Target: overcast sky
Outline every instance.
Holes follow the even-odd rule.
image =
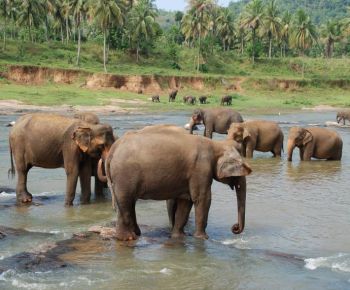
[[[166,10],[183,10],[185,9],[187,5],[187,1],[185,0],[156,0],[155,2],[158,8]],[[227,6],[231,0],[219,0],[218,3],[223,6]]]

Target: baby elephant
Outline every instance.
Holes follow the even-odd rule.
[[[172,90],[169,95],[169,102],[175,102],[176,96],[178,92],[178,90],[176,89],[174,90]]]
[[[312,157],[314,158],[330,160],[341,160],[343,143],[341,138],[337,132],[328,129],[322,128],[313,127],[307,128],[296,127],[292,127],[289,131],[288,140],[288,161],[292,161],[292,157],[294,148],[297,147],[300,149],[300,159],[304,161],[310,161]]]
[[[228,131],[228,139],[234,140],[242,145],[242,155],[248,158],[252,158],[254,150],[264,152],[272,152],[275,157],[281,157],[281,152],[283,148],[283,142],[284,136],[280,127],[276,122],[259,120],[253,120],[240,123],[232,123]]]
[[[159,95],[154,95],[156,96],[152,96],[152,102],[160,102],[160,98]]]
[[[184,103],[187,103],[193,105],[195,104],[197,100],[196,101],[196,97],[190,96],[184,96],[183,99]]]
[[[206,104],[207,102],[207,97],[205,96],[200,96],[199,98],[200,104]]]
[[[343,121],[343,125],[345,125],[345,121],[348,120],[350,123],[350,110],[346,110],[348,111],[343,111],[337,112],[337,117],[336,117],[338,125],[341,121]]]
[[[232,96],[226,96],[222,97],[221,101],[221,105],[225,105],[225,104],[229,106],[230,105],[232,105]]]

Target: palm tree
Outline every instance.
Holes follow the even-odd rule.
[[[0,12],[1,14],[4,19],[3,37],[3,48],[4,52],[6,48],[6,35],[7,25],[7,21],[9,14],[9,5],[8,0],[0,0]]]
[[[62,7],[62,15],[63,15],[65,19],[66,37],[66,43],[68,46],[69,38],[70,20],[71,6],[70,0],[63,0]]]
[[[139,60],[140,44],[142,40],[148,40],[155,35],[156,27],[155,17],[157,16],[157,12],[152,0],[139,0],[134,6],[130,12],[129,16],[129,30],[131,34],[131,39],[136,46],[136,55],[137,63]]]
[[[88,4],[89,4],[89,0],[72,0],[71,3],[71,7],[73,14],[75,22],[75,25],[78,32],[78,41],[77,54],[77,58],[76,65],[79,66],[80,57],[81,45],[81,23],[83,22],[89,7]]]
[[[220,38],[222,41],[223,46],[223,50],[225,51],[230,48],[230,47],[234,41],[236,33],[235,34],[235,29],[233,15],[231,11],[227,8],[223,8],[225,9],[220,9],[220,13],[217,19],[216,18],[218,34]]]
[[[272,55],[272,50],[273,38],[277,39],[279,37],[281,29],[281,20],[279,17],[280,12],[276,3],[276,0],[270,0],[266,9],[264,23],[263,28],[264,34],[266,34],[268,38],[269,44],[269,53],[268,53],[270,60]]]
[[[342,36],[342,26],[340,22],[336,20],[328,20],[326,24],[322,27],[321,33],[324,41],[325,41],[325,56],[328,58],[332,58],[333,54],[334,46],[335,42],[337,42],[341,40]]]
[[[294,31],[292,40],[294,45],[300,52],[302,57],[303,55],[304,57],[306,49],[310,48],[317,40],[317,33],[316,28],[309,17],[304,10],[300,9],[297,12],[294,24]],[[304,63],[303,61],[302,75],[304,78]]]
[[[106,39],[108,31],[111,27],[119,26],[123,26],[122,8],[121,3],[115,0],[98,0],[94,9],[94,15],[98,24],[103,32],[104,38],[104,48],[103,52],[104,62],[104,71],[107,72],[106,63]]]
[[[64,42],[64,38],[63,29],[65,24],[64,7],[64,2],[61,0],[55,0],[57,1],[53,1],[52,14],[54,20],[53,27],[55,29],[59,29],[60,33],[61,42],[63,43]]]
[[[29,27],[28,28],[29,38],[33,43],[34,41],[32,34],[32,27],[38,27],[41,22],[42,18],[46,13],[45,8],[42,1],[40,0],[23,0],[19,8],[20,11],[18,21],[20,25]]]
[[[292,16],[290,12],[288,11],[287,11],[282,15],[281,26],[282,24],[280,37],[281,43],[281,58],[282,56],[286,57],[286,50],[289,43],[291,28]]]
[[[255,55],[256,37],[257,31],[263,23],[264,12],[262,0],[252,0],[245,8],[245,10],[242,16],[242,22],[241,24],[242,28],[248,29],[251,30],[252,34],[252,60],[254,66],[255,60]]]
[[[216,1],[212,0],[188,0],[190,9],[185,15],[182,21],[182,30],[185,36],[186,40],[194,41],[197,40],[198,42],[197,68],[197,72],[199,72],[202,40],[209,32],[211,28],[213,23],[211,17],[212,8],[216,7]]]

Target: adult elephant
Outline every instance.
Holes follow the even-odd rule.
[[[54,114],[47,114],[38,113],[34,114],[28,114],[20,118],[12,129],[9,137],[11,160],[11,167],[10,171],[13,175],[15,171],[13,160],[14,159],[17,168],[18,178],[16,192],[18,200],[25,203],[32,201],[32,196],[27,189],[27,176],[28,172],[32,167],[53,168],[65,167],[67,178],[65,205],[69,206],[73,204],[78,177],[80,178],[81,190],[81,199],[82,203],[89,202],[91,194],[91,175],[92,173],[91,158],[100,158],[102,154],[106,154],[114,141],[113,131],[110,125],[102,124],[93,125],[86,122]]]
[[[235,140],[214,141],[207,138],[186,134],[177,129],[159,127],[155,130],[149,129],[128,133],[114,143],[105,162],[106,173],[111,192],[116,200],[118,211],[118,217],[116,229],[116,237],[120,240],[128,240],[135,239],[140,233],[136,218],[135,205],[137,199],[176,200],[176,208],[170,208],[170,215],[173,209],[173,222],[172,237],[180,237],[184,235],[184,227],[187,223],[189,214],[193,204],[195,208],[195,220],[196,226],[195,237],[208,239],[205,231],[207,224],[208,215],[211,199],[211,186],[213,179],[229,185],[232,189],[236,188],[238,211],[238,223],[231,228],[236,235],[243,231],[245,223],[246,182],[245,176],[250,174],[251,170],[235,148]],[[172,152],[177,152],[176,156]]]
[[[254,150],[264,152],[272,152],[275,157],[281,157],[281,152],[283,148],[283,141],[284,137],[283,133],[281,129],[277,123],[272,121],[258,120],[253,120],[240,123],[232,123],[228,131],[228,139],[234,140],[242,145],[242,155],[248,158],[252,158]]]
[[[341,160],[343,143],[341,138],[337,132],[328,129],[322,128],[312,127],[308,128],[296,127],[292,127],[289,131],[287,148],[288,152],[288,161],[292,161],[292,157],[294,148],[298,147],[300,151],[300,159],[304,161],[308,161],[312,158],[332,160]]]
[[[74,118],[79,119],[86,122],[91,124],[95,124],[95,125],[100,123],[100,119],[99,118],[95,113],[89,112],[79,112],[75,114],[74,113]]]
[[[350,110],[346,110],[348,111],[343,111],[337,112],[336,120],[339,125],[342,120],[344,126],[347,119],[350,123]]]
[[[205,137],[212,138],[213,131],[220,134],[227,134],[229,128],[232,123],[239,123],[243,122],[243,119],[239,112],[231,109],[217,108],[212,109],[195,109],[191,117],[189,129],[191,134],[193,133],[193,128],[195,125],[203,123],[205,127],[204,134]]]

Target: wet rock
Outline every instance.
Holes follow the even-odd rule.
[[[346,125],[340,124],[336,122],[330,121],[326,121],[325,124],[326,127],[335,127],[346,128],[350,128],[350,125]]]
[[[88,231],[90,232],[97,233],[104,239],[111,239],[116,237],[116,231],[114,227],[110,227],[96,226],[91,226]]]

